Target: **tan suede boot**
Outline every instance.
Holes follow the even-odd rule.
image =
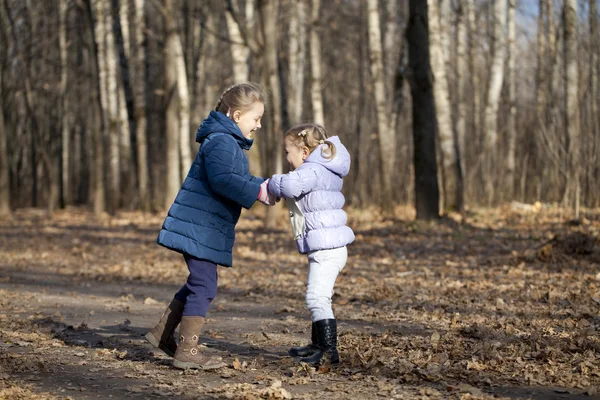
[[[177,348],[177,345],[173,334],[177,326],[181,320],[185,303],[174,298],[166,309],[157,325],[148,332],[145,336],[146,340],[155,347],[159,348],[168,355],[172,357],[174,356]]]
[[[220,368],[227,365],[223,362],[220,357],[211,357],[201,354],[198,345],[199,335],[205,320],[205,317],[187,317],[183,316],[181,321],[179,343],[173,362],[173,366],[180,369],[200,369],[207,370]]]

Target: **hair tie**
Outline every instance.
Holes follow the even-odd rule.
[[[230,113],[231,109],[229,108],[226,114],[227,117],[230,117]]]
[[[324,140],[319,140],[319,144],[324,144]]]
[[[303,130],[299,132],[298,135],[299,136],[304,136],[302,137],[306,136],[307,133],[306,130]]]

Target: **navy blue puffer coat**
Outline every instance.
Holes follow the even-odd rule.
[[[196,134],[196,139],[201,145],[188,174],[169,211],[157,239],[158,244],[178,252],[213,262],[220,265],[232,267],[232,250],[235,238],[234,229],[241,213],[241,207],[250,208],[257,199],[263,178],[254,177],[249,173],[248,160],[244,150],[249,150],[254,141],[244,137],[236,124],[222,113],[211,110],[210,115],[202,122]]]

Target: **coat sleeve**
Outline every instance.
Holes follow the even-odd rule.
[[[213,138],[205,144],[204,153],[205,166],[209,185],[214,192],[232,201],[241,205],[245,208],[250,208],[257,199],[260,189],[260,183],[250,175],[246,174],[251,178],[244,177],[235,171],[245,168],[247,173],[247,167],[240,165],[241,161],[235,157],[236,146],[239,146],[232,139],[224,135]]]
[[[278,174],[273,176],[270,180],[268,186],[269,193],[280,198],[296,198],[313,190],[317,187],[318,180],[317,171],[310,168],[305,168],[285,174]]]

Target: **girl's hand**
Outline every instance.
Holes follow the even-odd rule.
[[[267,187],[268,185],[269,179],[267,179],[261,184],[259,194],[257,200],[264,204],[271,206],[275,204],[275,197],[269,194]]]

